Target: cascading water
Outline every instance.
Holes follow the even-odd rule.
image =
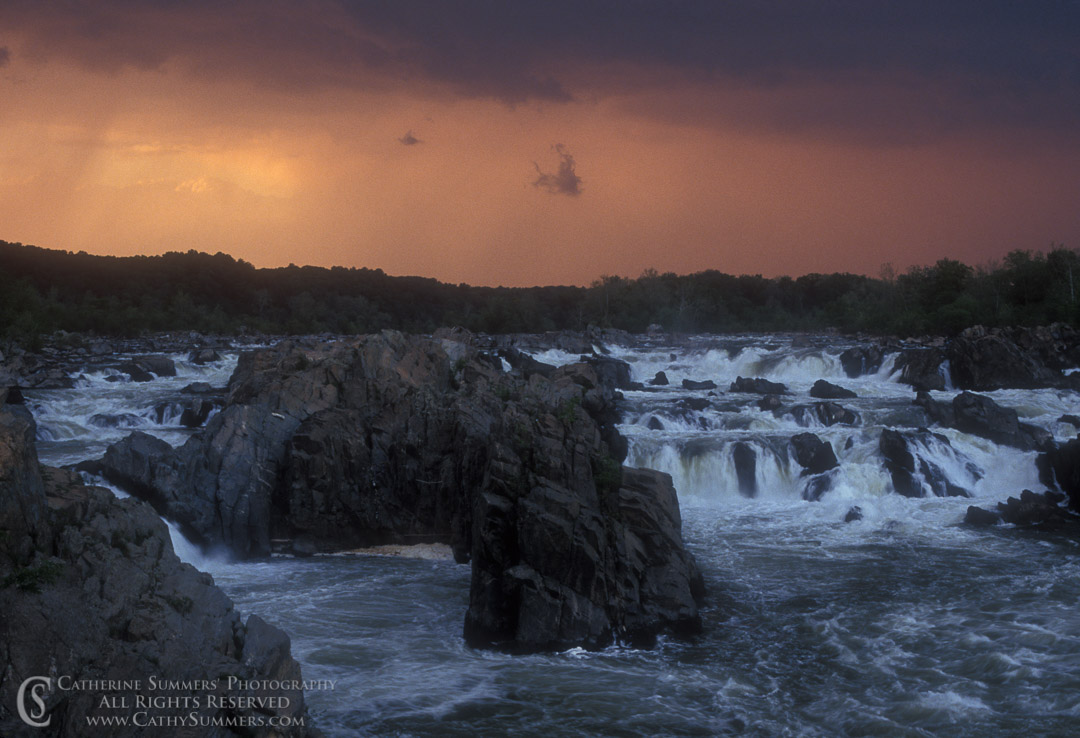
[[[1039,489],[1034,455],[950,429],[917,430],[928,422],[907,386],[896,382],[892,355],[875,374],[846,378],[835,345],[770,337],[698,338],[676,347],[656,344],[611,349],[646,389],[625,392],[623,432],[631,443],[628,463],[670,472],[679,492],[685,538],[704,572],[709,593],[703,635],[689,642],[663,639],[652,651],[617,648],[520,657],[467,649],[460,637],[469,584],[469,569],[449,561],[339,555],[232,565],[183,548],[182,557],[211,572],[243,611],[259,613],[288,631],[307,679],[335,679],[335,689],[307,695],[313,714],[327,735],[877,735],[902,736],[1069,735],[1080,718],[1080,545],[1071,539],[999,529],[975,531],[959,524],[969,503],[987,507],[1026,488]],[[176,411],[157,412],[193,380],[223,387],[234,359],[204,368],[178,362],[179,376],[139,385],[111,383],[90,374],[73,390],[26,393],[39,422],[42,461],[58,465],[101,455],[106,445],[139,428],[177,444],[193,431],[180,427]],[[1060,416],[1080,410],[1076,393],[1056,390],[1008,390],[990,396],[1063,441],[1076,433]],[[884,428],[902,433],[920,464],[913,482],[926,492],[947,483],[965,489],[972,498],[898,495],[879,446]],[[837,467],[805,475],[790,439],[806,432],[831,445]],[[726,391],[737,376],[763,378],[788,385],[777,411],[759,409],[760,396]],[[852,389],[858,397],[833,401],[853,415],[821,414],[808,391],[819,378]],[[578,356],[551,350],[534,356],[554,364],[574,361]],[[683,380],[713,380],[716,391],[683,389]],[[662,370],[669,384],[648,384]]]

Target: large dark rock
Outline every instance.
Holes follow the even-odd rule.
[[[699,380],[683,379],[681,384],[684,389],[693,390],[710,390],[718,388],[716,384],[713,380]]]
[[[965,519],[966,523],[977,526],[987,526],[1002,521],[1019,527],[1045,531],[1067,531],[1075,534],[1080,532],[1080,515],[1060,505],[1064,498],[1062,494],[1047,491],[1039,495],[1029,490],[1023,490],[1019,498],[1009,497],[1005,503],[998,503],[996,512],[988,511],[975,507],[969,507]]]
[[[818,379],[810,389],[810,396],[819,399],[848,399],[857,397],[857,394],[853,391],[831,383],[823,379]]]
[[[257,711],[250,707],[223,708],[209,703],[208,696],[241,698],[256,696],[248,689],[230,688],[227,679],[301,679],[300,666],[291,656],[288,635],[252,615],[245,625],[225,594],[214,586],[212,578],[181,562],[174,553],[166,526],[148,505],[132,498],[118,500],[106,489],[87,487],[71,472],[39,467],[33,445],[33,420],[22,409],[0,408],[0,568],[0,731],[4,735],[34,735],[13,710],[21,683],[32,676],[53,678],[41,695],[50,725],[42,735],[87,735],[87,717],[119,714],[101,703],[105,690],[58,690],[56,677],[137,680],[148,686],[150,678],[215,683],[207,688],[186,688],[156,694],[175,697],[180,707],[155,709],[154,717],[197,717],[205,726],[199,735],[307,735],[303,692],[287,688],[264,695],[280,698],[278,705]],[[178,735],[177,728],[155,730],[133,725],[111,727],[109,736]],[[272,731],[264,724],[273,716],[301,722],[300,726]],[[134,692],[148,693],[146,686],[125,695],[131,708]],[[230,719],[235,728],[212,724]]]
[[[740,493],[747,497],[754,497],[757,493],[756,470],[756,462],[757,454],[753,446],[740,440],[733,445],[733,459]]]
[[[794,436],[790,439],[797,463],[804,468],[802,475],[816,475],[834,468],[838,466],[838,461],[831,444],[812,433],[802,433]]]
[[[669,383],[669,379],[664,371],[657,371],[653,379],[649,381],[649,384],[653,386],[667,386]]]
[[[954,418],[954,427],[961,431],[989,439],[996,443],[1026,450],[1045,445],[1047,438],[1046,432],[1028,424],[1020,423],[1016,411],[999,405],[989,397],[965,391],[953,398],[952,407]]]
[[[701,630],[695,602],[704,594],[701,577],[682,545],[677,501],[669,476],[649,470],[623,469],[621,480],[613,481],[608,498],[597,507],[584,505],[556,489],[544,486],[518,490],[516,452],[510,451],[496,467],[510,477],[497,477],[491,489],[477,498],[474,519],[474,558],[469,606],[464,633],[470,645],[521,651],[560,649],[573,645],[604,646],[616,638],[633,643],[649,644],[659,630],[668,627],[687,634]]]
[[[595,355],[587,357],[586,363],[593,367],[601,384],[611,388],[624,390],[631,389],[632,384],[630,367],[627,362],[605,356]]]
[[[834,402],[821,402],[810,405],[798,405],[791,408],[791,415],[799,425],[807,426],[819,423],[826,426],[830,426],[838,424],[847,425],[857,425],[859,421],[859,414]]]
[[[1049,486],[1056,486],[1067,495],[1070,507],[1074,510],[1080,512],[1080,438],[1075,438],[1058,447],[1053,447],[1041,454],[1037,460],[1040,471],[1041,480]]]
[[[967,490],[951,481],[937,464],[925,458],[923,454],[933,441],[952,448],[946,437],[921,429],[911,432],[902,432],[892,429],[883,429],[879,442],[879,447],[886,470],[890,472],[894,490],[905,497],[925,497],[928,492],[936,496],[971,496]]]
[[[1032,352],[1021,349],[1016,343],[1001,336],[993,335],[980,335],[967,331],[949,343],[947,351],[953,383],[959,388],[967,390],[988,391],[1003,388],[1033,388],[1053,386],[1061,381],[1061,373],[1046,367]]]
[[[647,588],[623,581],[632,554],[689,582],[699,576],[678,540],[639,536],[626,545],[624,495],[626,441],[615,428],[621,418],[615,403],[623,364],[612,360],[569,365],[544,373],[508,372],[467,339],[410,337],[388,332],[330,344],[287,344],[242,356],[228,388],[225,407],[182,447],[168,451],[136,435],[111,448],[97,468],[151,502],[200,543],[224,546],[241,558],[269,555],[273,540],[285,547],[329,551],[388,543],[440,542],[449,544],[458,560],[475,562],[468,631],[470,641],[524,651],[572,644],[599,645],[605,632],[624,627],[637,638],[664,625],[679,629],[697,617],[693,598],[664,608],[640,600]],[[641,514],[665,520],[675,495],[655,490],[635,502]],[[530,587],[565,614],[553,620],[534,608],[517,609]],[[513,618],[541,618],[521,628],[505,624]],[[519,555],[531,550],[527,563]]]
[[[786,385],[761,378],[746,378],[739,376],[730,386],[730,392],[740,392],[767,395],[765,394],[782,394],[787,393],[788,389]]]
[[[839,357],[842,367],[849,378],[853,378],[868,374],[876,373],[881,367],[884,355],[880,347],[874,346],[853,347],[842,352]]]
[[[897,369],[901,370],[899,381],[912,386],[917,390],[942,390],[946,389],[945,377],[942,368],[947,356],[938,348],[920,348],[918,349],[906,349],[900,352],[895,365]]]

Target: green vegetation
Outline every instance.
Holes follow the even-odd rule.
[[[20,591],[35,593],[40,592],[42,586],[55,583],[63,573],[63,564],[56,561],[48,560],[37,566],[21,568],[10,574],[0,583],[0,589],[5,589],[14,585]]]
[[[648,270],[636,279],[607,276],[586,287],[487,288],[445,284],[428,278],[387,276],[380,270],[289,266],[262,270],[222,253],[174,252],[160,256],[104,257],[43,249],[0,241],[0,338],[34,348],[41,345],[41,337],[61,330],[123,337],[176,329],[222,334],[256,331],[273,334],[362,333],[391,328],[420,333],[452,325],[489,333],[583,329],[591,325],[639,332],[654,324],[679,333],[838,329],[896,335],[953,334],[970,325],[1034,325],[1060,321],[1080,325],[1080,253],[1057,245],[1047,252],[1013,251],[1001,262],[976,268],[949,259],[896,274],[887,266],[878,278],[849,274],[813,274],[797,277],[734,276],[711,270],[684,276]]]

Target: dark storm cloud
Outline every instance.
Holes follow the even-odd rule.
[[[575,160],[563,144],[556,144],[554,148],[560,159],[560,165],[555,173],[547,173],[541,170],[540,166],[534,162],[534,166],[538,175],[537,179],[533,181],[533,186],[553,194],[562,194],[575,197],[581,193],[581,179],[575,172],[576,165]]]
[[[699,90],[751,89],[770,93],[813,85],[830,90],[806,114],[828,126],[981,125],[997,121],[1062,128],[1080,123],[1080,4],[1074,0],[1023,2],[1000,0],[913,0],[906,2],[771,0],[549,0],[545,2],[476,0],[342,0],[300,5],[248,3],[235,4],[117,0],[56,5],[13,1],[0,8],[0,22],[28,34],[31,51],[39,56],[62,55],[96,68],[157,67],[174,58],[196,74],[240,76],[257,84],[303,90],[330,85],[370,89],[372,85],[435,84],[459,95],[495,98],[512,104],[532,100],[594,99],[612,91],[633,92],[639,85],[687,83]],[[787,110],[772,114],[765,106],[758,122],[798,123]],[[892,122],[899,106],[901,122]]]

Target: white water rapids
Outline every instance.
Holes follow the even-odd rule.
[[[256,613],[288,630],[307,679],[335,679],[336,688],[307,696],[314,717],[327,735],[439,735],[1065,736],[1080,726],[1080,545],[1070,538],[998,528],[977,531],[960,525],[968,504],[990,507],[1025,488],[1041,490],[1032,452],[1022,452],[953,430],[933,428],[950,442],[930,441],[917,452],[973,496],[909,498],[896,495],[877,446],[883,428],[910,430],[925,422],[910,388],[895,381],[890,358],[877,373],[849,380],[839,364],[840,346],[824,341],[798,346],[776,337],[696,338],[683,346],[611,347],[643,384],[664,370],[669,386],[626,392],[623,432],[631,442],[628,463],[670,472],[678,489],[686,539],[706,577],[705,634],[687,643],[664,638],[655,650],[612,649],[519,657],[468,649],[460,638],[469,587],[469,568],[448,562],[362,556],[336,556],[237,564],[207,559],[189,546],[180,555],[210,572],[243,611]],[[26,393],[39,424],[39,449],[44,463],[62,464],[100,456],[106,446],[137,427],[177,445],[191,432],[154,409],[195,380],[223,386],[236,358],[199,368],[177,358],[180,376],[137,385],[87,375],[75,389]],[[1063,442],[1077,431],[1058,417],[1080,412],[1077,393],[1041,390],[988,393]],[[788,439],[808,430],[831,444],[840,463],[819,501],[802,499],[808,480],[794,459]],[[829,425],[790,413],[791,406],[812,404],[809,387],[822,378],[857,392],[858,398],[835,401],[858,414],[857,423]],[[789,385],[780,415],[757,409],[757,396],[727,392],[735,377],[761,377]],[[740,442],[755,452],[754,497],[741,493],[733,448]],[[683,390],[681,380],[714,380],[717,391]],[[122,417],[121,427],[102,427],[90,418],[104,414]],[[577,356],[549,350],[535,357],[557,364]],[[708,407],[694,411],[687,399],[708,400]],[[863,517],[843,522],[854,506]]]

